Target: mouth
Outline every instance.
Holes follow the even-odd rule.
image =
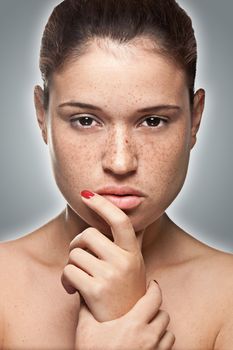
[[[141,203],[143,199],[144,198],[136,196],[130,195],[103,195],[103,196],[119,208],[122,209],[132,209],[138,207]]]
[[[132,209],[137,207],[141,204],[144,199],[145,195],[140,191],[136,189],[126,186],[117,187],[115,186],[107,186],[103,188],[96,191],[96,192],[104,197],[115,205],[119,208],[123,210]]]

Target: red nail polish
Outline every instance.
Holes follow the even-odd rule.
[[[92,198],[95,194],[94,193],[87,190],[85,190],[81,192],[81,196],[82,196],[87,199],[88,199]]]

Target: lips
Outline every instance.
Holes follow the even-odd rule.
[[[108,195],[119,195],[117,196],[130,195],[140,196],[144,197],[145,195],[141,191],[136,189],[132,187],[126,186],[105,186],[105,187],[97,189],[95,192],[101,195],[105,194]]]
[[[145,195],[140,191],[134,188],[127,186],[115,187],[117,186],[106,186],[104,187],[99,189],[95,192],[103,196],[115,205],[121,209],[132,209],[137,207],[141,204],[144,199]]]

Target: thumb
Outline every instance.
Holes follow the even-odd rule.
[[[75,349],[83,349],[83,345],[84,345],[86,341],[88,345],[90,339],[92,339],[95,332],[93,334],[93,330],[95,331],[97,327],[96,326],[97,321],[95,319],[92,315],[87,306],[85,303],[80,303],[80,307],[79,311],[77,327],[76,326],[75,343]],[[90,349],[89,345],[88,347],[84,349]]]
[[[151,281],[148,287],[146,292],[137,302],[133,307],[125,316],[129,317],[132,321],[132,319],[136,319],[140,317],[141,321],[148,323],[150,323],[157,313],[162,303],[162,295],[161,290],[157,282],[153,281]]]

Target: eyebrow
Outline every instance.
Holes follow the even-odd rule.
[[[75,101],[67,101],[69,102],[65,102],[59,105],[58,108],[69,107],[78,107],[84,109],[88,109],[95,110],[103,112],[103,110],[99,107],[91,104]],[[177,105],[169,104],[163,104],[159,105],[151,106],[137,110],[137,112],[147,112],[164,109],[171,110],[178,110],[180,111],[181,109],[182,108]]]

